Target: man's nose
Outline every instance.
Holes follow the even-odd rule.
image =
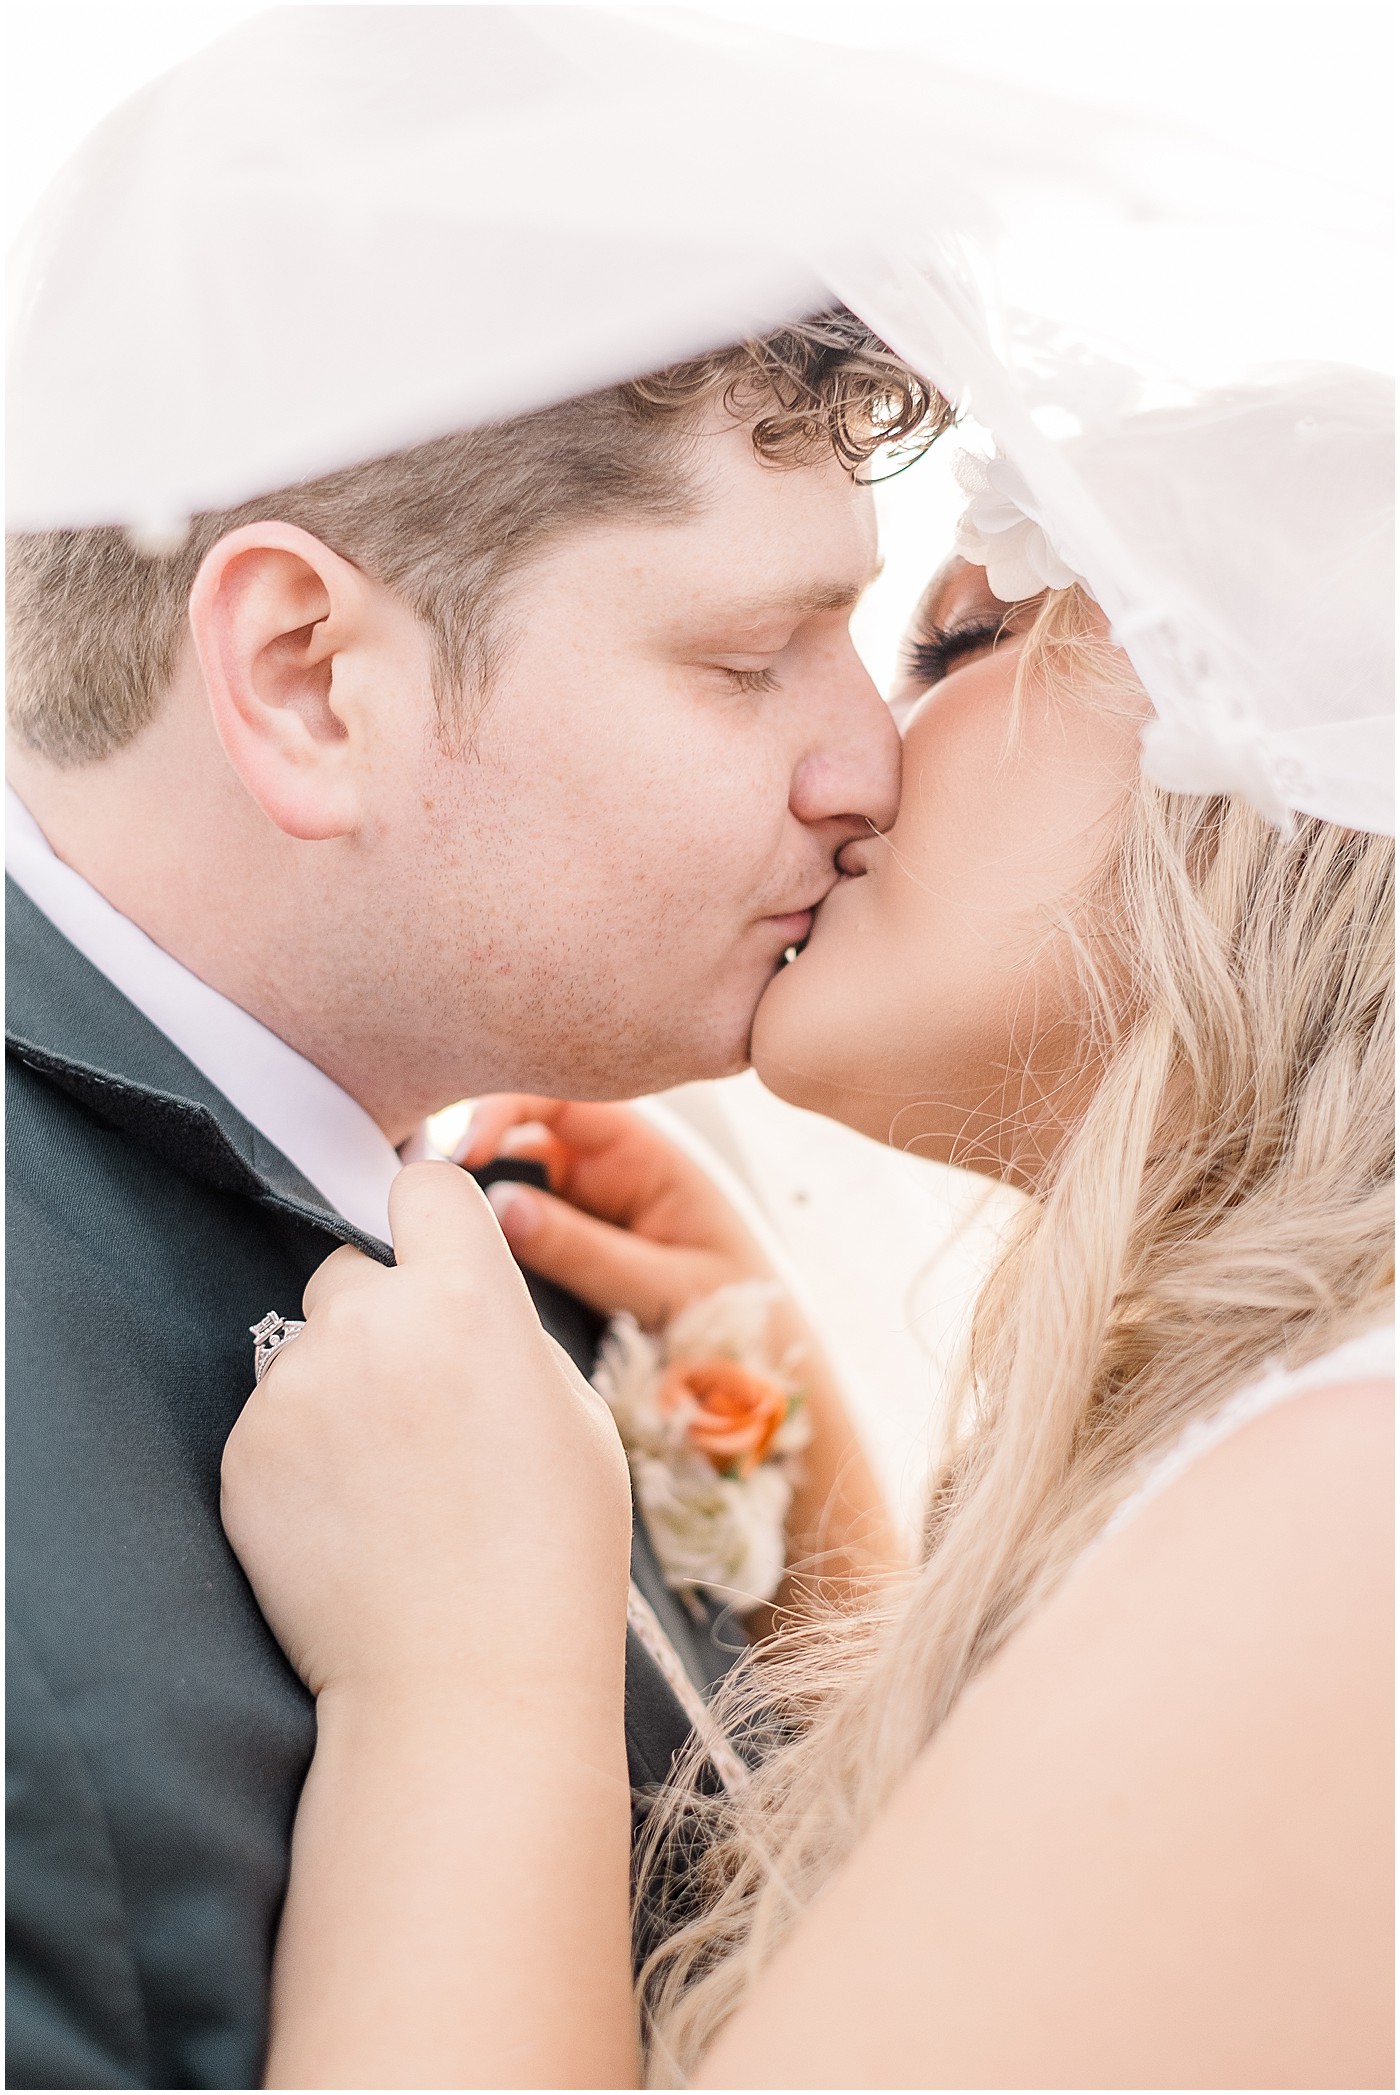
[[[894,717],[852,649],[852,659],[836,690],[828,690],[819,729],[795,769],[790,802],[792,813],[807,825],[842,820],[863,832],[868,824],[881,832],[892,825],[899,804],[902,745]]]

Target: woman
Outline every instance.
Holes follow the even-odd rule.
[[[715,1709],[752,1768],[722,1787],[707,1738],[654,1814],[642,1898],[648,2072],[711,2086],[1376,2086],[1389,2084],[1390,1575],[1393,842],[1305,808],[1271,822],[1229,778],[1170,791],[1139,768],[1145,728],[1158,770],[1183,767],[1181,722],[1129,661],[1073,562],[1003,473],[917,610],[899,700],[910,704],[902,808],[890,834],[851,846],[805,951],[772,982],[755,1023],[754,1062],[771,1088],[875,1136],[1012,1181],[1032,1199],[979,1304],[957,1429],[935,1479],[919,1565],[806,1604]],[[638,2070],[628,1956],[628,1806],[620,1727],[629,1516],[627,1466],[605,1410],[545,1342],[486,1204],[459,1172],[419,1165],[396,1186],[394,1272],[339,1251],[311,1283],[308,1327],[251,1400],[225,1458],[225,1523],[271,1622],[319,1700],[320,1743],[301,1807],[276,1971],[270,2081],[296,2085],[633,2085]],[[538,1269],[653,1329],[725,1283],[764,1276],[762,1255],[699,1172],[622,1109],[505,1098],[480,1110],[467,1162],[526,1123],[559,1191],[497,1195],[505,1236]],[[1310,443],[1332,395],[1283,382],[1260,426]],[[797,1554],[854,1542],[819,1530],[809,1506],[794,1532]],[[1215,457],[1253,407],[1214,418]],[[772,1330],[775,1374],[792,1331]]]

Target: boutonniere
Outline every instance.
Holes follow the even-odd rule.
[[[737,1282],[689,1305],[659,1333],[644,1332],[629,1314],[612,1320],[592,1379],[613,1412],[631,1467],[636,1503],[668,1584],[684,1597],[700,1588],[743,1615],[774,1595],[786,1565],[786,1519],[798,1476],[797,1457],[812,1435],[798,1369],[800,1347],[773,1363],[768,1338],[772,1307],[783,1291],[773,1282]]]

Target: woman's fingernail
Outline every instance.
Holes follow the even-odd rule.
[[[498,1147],[499,1154],[512,1155],[533,1149],[549,1138],[549,1131],[543,1123],[537,1121],[517,1124],[506,1131],[501,1138]]]
[[[509,1180],[497,1180],[488,1187],[486,1195],[506,1235],[518,1233],[523,1225],[528,1225],[532,1201],[531,1193],[519,1184]]]
[[[462,1165],[470,1151],[471,1147],[473,1127],[477,1114],[477,1108],[473,1106],[453,1148],[451,1161]]]

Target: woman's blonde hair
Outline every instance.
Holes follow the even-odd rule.
[[[977,1304],[963,1384],[931,1495],[919,1568],[895,1587],[780,1634],[759,1667],[739,1668],[716,1715],[760,1749],[753,1781],[739,1798],[708,1796],[698,1756],[663,1795],[647,1846],[638,1916],[648,1954],[641,1981],[653,2081],[670,2084],[693,2067],[782,1939],[984,1665],[1097,1534],[1142,1467],[1272,1357],[1302,1364],[1377,1318],[1393,1291],[1393,841],[1306,819],[1285,835],[1239,800],[1166,794],[1143,779],[1067,942],[1082,981],[1085,1101]],[[1018,678],[1041,677],[1075,703],[1113,704],[1126,668],[1074,587],[1047,596],[1024,642]]]

